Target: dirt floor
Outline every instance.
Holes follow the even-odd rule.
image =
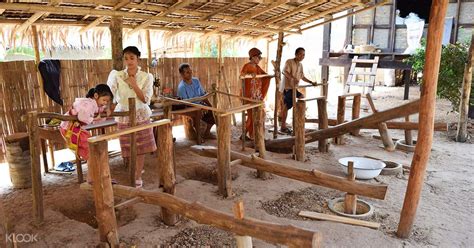
[[[374,215],[367,220],[382,223],[378,230],[325,221],[312,220],[297,216],[298,211],[306,210],[332,214],[327,205],[328,200],[344,196],[342,192],[276,176],[268,180],[256,179],[254,170],[241,166],[234,166],[232,186],[235,196],[224,199],[217,194],[216,175],[216,160],[192,154],[188,149],[194,143],[178,135],[183,131],[176,127],[173,133],[177,136],[176,146],[177,196],[192,202],[197,201],[207,206],[231,214],[234,201],[243,199],[246,216],[270,222],[293,225],[322,233],[322,245],[330,247],[417,247],[423,246],[450,247],[468,247],[474,244],[472,229],[474,225],[473,210],[474,150],[471,143],[456,143],[444,132],[436,132],[421,198],[412,234],[407,240],[399,239],[395,236],[408,179],[409,169],[404,170],[403,174],[392,176],[380,176],[367,182],[375,184],[387,184],[389,188],[385,201],[361,197],[375,207]],[[45,222],[40,226],[33,225],[31,189],[13,190],[10,184],[1,179],[0,192],[6,212],[9,232],[19,234],[36,234],[37,241],[33,243],[22,243],[17,247],[94,247],[99,243],[94,204],[91,192],[80,190],[74,174],[48,174],[43,178],[45,207]],[[120,240],[129,247],[150,247],[154,245],[229,247],[234,247],[236,243],[232,234],[213,227],[199,224],[192,220],[182,219],[175,227],[166,226],[160,220],[160,207],[140,203],[117,211]],[[344,135],[344,145],[331,144],[329,153],[318,153],[317,142],[306,145],[307,160],[303,163],[292,160],[290,154],[268,153],[266,158],[300,168],[318,170],[340,176],[344,175],[337,159],[347,156],[370,156],[401,163],[409,168],[413,154],[400,151],[388,152],[380,148],[381,142],[371,136],[378,134],[378,130],[361,130],[361,136]],[[385,109],[402,104],[403,89],[379,87],[374,93],[377,109]],[[154,156],[147,156],[144,177],[145,189],[158,189],[157,173]],[[439,100],[437,104],[436,117],[438,121],[455,122],[457,117],[448,102]],[[110,158],[113,177],[120,182],[126,182],[127,174],[120,157]],[[239,127],[233,127],[232,145],[236,152],[240,150]],[[255,247],[274,247],[276,246],[253,238]],[[393,138],[404,139],[403,131],[390,130]],[[335,118],[336,105],[331,102],[328,112]],[[420,94],[418,88],[411,87],[411,99]],[[0,173],[5,173],[7,169],[4,163],[0,168]],[[207,141],[205,145],[216,145],[216,140]],[[56,161],[68,159],[63,155],[58,155]],[[116,204],[126,199],[116,198]],[[252,153],[253,149],[247,149],[246,153]]]

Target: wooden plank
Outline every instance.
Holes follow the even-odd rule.
[[[143,130],[163,125],[165,125],[171,122],[169,119],[162,119],[164,120],[160,120],[152,122],[151,123],[133,127],[128,128],[119,130],[103,135],[101,135],[89,138],[88,141],[90,143],[94,143],[106,140],[117,138],[120,136],[129,134]]]
[[[360,226],[368,227],[373,229],[377,229],[381,226],[379,225],[381,224],[372,222],[354,219],[340,216],[330,215],[321,213],[306,211],[300,211],[298,215],[304,217],[321,220],[330,221]]]

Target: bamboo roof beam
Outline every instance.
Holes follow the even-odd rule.
[[[3,12],[6,10],[4,9],[0,9],[0,15],[4,13]]]
[[[318,0],[317,2],[311,3],[306,4],[293,10],[289,11],[282,15],[277,16],[269,19],[257,25],[257,27],[262,27],[269,24],[282,20],[288,17],[317,6],[328,1],[329,0]],[[248,33],[247,31],[242,31],[238,33],[233,36],[239,36]]]
[[[98,25],[108,18],[107,16],[103,16],[99,17],[91,23],[85,27],[81,28],[79,32],[82,34],[82,33],[86,32],[90,29],[97,26]],[[124,7],[130,3],[130,0],[123,0],[114,6],[112,10],[118,10],[123,7]]]
[[[123,11],[105,10],[100,10],[80,8],[61,7],[57,7],[35,4],[2,3],[0,3],[0,9],[6,9],[27,11],[30,12],[45,11],[53,13],[79,15],[84,15],[88,14],[90,15],[121,16],[125,18],[130,18],[151,20],[169,22],[190,23],[207,26],[224,27],[241,30],[250,30],[259,32],[274,33],[283,32],[295,34],[300,34],[300,31],[295,31],[282,29],[262,28],[244,25],[237,25],[229,23],[214,22],[208,21],[188,20],[181,18],[158,16],[152,16],[144,14],[135,13],[131,13]]]
[[[48,12],[37,12],[34,14],[27,20],[15,29],[16,34],[17,33],[20,33],[27,29],[29,26],[39,19],[45,14]]]
[[[274,3],[262,10],[263,9],[258,9],[233,21],[230,23],[235,24],[239,24],[244,21],[255,17],[269,11],[273,9],[289,2],[289,0],[281,0]],[[213,34],[215,34],[225,29],[224,27],[219,27],[221,28],[216,28],[216,29],[205,34],[202,38],[204,39],[208,37]]]
[[[182,0],[184,1],[179,1],[166,10],[158,14],[157,17],[163,17],[173,12],[190,4],[194,2],[195,1],[189,0]],[[132,30],[127,33],[130,35],[140,30],[149,26],[155,22],[155,20],[147,20]]]
[[[222,7],[198,19],[201,21],[205,21],[212,17],[213,16],[225,10],[233,7],[239,4],[245,0],[236,0],[238,1],[233,1],[233,2]],[[179,29],[172,32],[171,35],[172,36],[184,31],[188,30],[191,25],[192,24],[185,24],[184,26]]]
[[[289,28],[302,24],[306,23],[312,20],[324,17],[329,14],[340,11],[342,11],[347,8],[352,7],[355,5],[357,5],[352,1],[341,5],[339,5],[337,6],[328,10],[317,13],[305,18],[295,22],[282,26],[282,28]]]

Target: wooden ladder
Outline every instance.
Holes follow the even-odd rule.
[[[363,94],[367,93],[371,93],[374,88],[379,59],[379,56],[377,56],[373,59],[360,59],[356,55],[352,60],[352,64],[348,76],[345,86],[345,93],[350,93],[350,86],[356,86],[363,87]],[[356,68],[364,68],[362,67],[357,67],[357,64],[372,64],[371,71],[357,71]],[[357,76],[360,75],[364,77],[364,81],[357,81]],[[365,82],[366,76],[369,76],[369,80]],[[365,92],[366,87],[369,89],[368,92]]]

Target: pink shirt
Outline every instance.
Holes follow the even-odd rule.
[[[95,100],[90,98],[76,98],[73,104],[72,109],[67,112],[66,115],[75,115],[77,116],[79,121],[87,125],[87,124],[91,124],[94,120],[94,116],[98,113],[102,112],[104,110],[104,106],[99,108]],[[62,121],[60,127],[66,129],[69,121]]]

